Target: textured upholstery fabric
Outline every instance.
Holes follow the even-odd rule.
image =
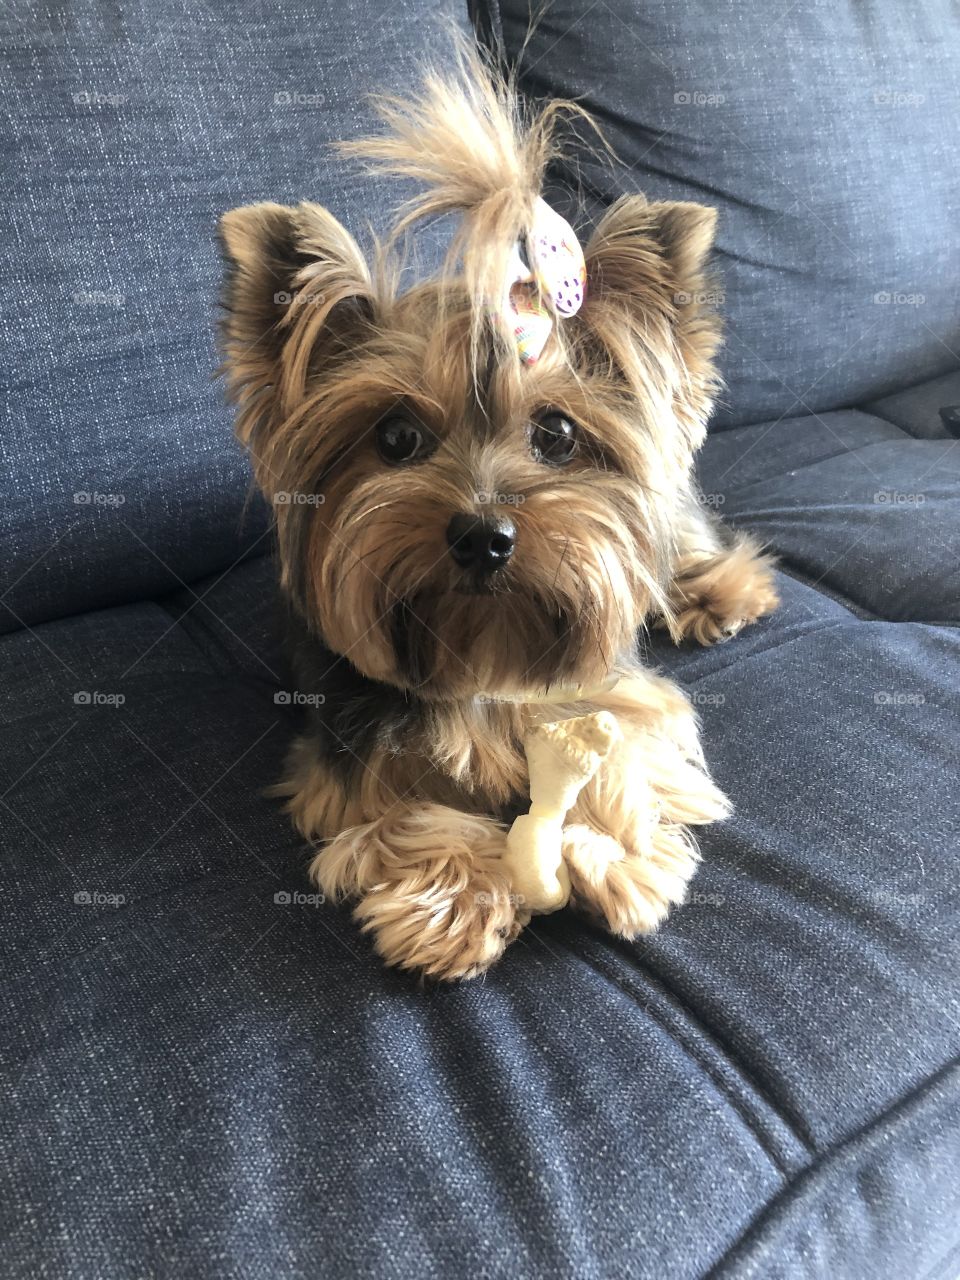
[[[700,471],[709,501],[734,522],[748,512],[751,529],[776,549],[784,564],[813,577],[821,588],[835,593],[858,610],[875,617],[909,621],[960,622],[960,446],[954,439],[915,439],[890,423],[856,410],[781,422],[775,427],[743,427],[721,434],[704,455]],[[774,450],[769,447],[772,432],[782,433]]]
[[[395,0],[386,24],[372,2],[337,7],[335,22],[304,5],[143,3],[51,5],[12,0],[0,17],[5,126],[0,135],[0,165],[8,178],[0,219],[5,278],[0,357],[5,392],[0,445],[1,629],[171,589],[263,546],[264,519],[257,502],[245,511],[249,470],[235,445],[222,385],[211,380],[219,362],[213,343],[221,272],[214,227],[222,211],[248,201],[317,199],[362,236],[368,223],[381,226],[387,209],[403,192],[365,180],[331,153],[330,142],[371,127],[365,94],[402,88],[426,58],[450,43],[439,19],[461,16],[453,0]]]
[[[702,715],[708,756],[738,809],[733,821],[707,832],[693,897],[656,938],[627,946],[564,913],[538,922],[482,982],[431,990],[382,969],[344,911],[306,901],[305,851],[262,786],[277,775],[291,726],[275,695],[285,682],[272,628],[273,567],[265,557],[171,597],[46,624],[0,640],[0,664],[9,691],[0,759],[4,835],[16,856],[2,859],[2,938],[13,1017],[4,1018],[0,1235],[9,1274],[410,1275],[705,1276],[947,1276],[957,1243],[960,1136],[957,789],[945,785],[960,747],[955,707],[960,646],[955,628],[863,617],[796,576],[782,577],[783,610],[723,647],[675,649],[658,637],[648,655],[685,684]],[[739,494],[738,520],[754,526],[774,471]],[[806,501],[814,547],[817,512],[832,505],[811,465]],[[711,441],[705,463],[713,476],[728,465],[734,432]],[[819,566],[799,551],[790,573],[813,579]],[[829,414],[826,422],[843,436],[848,420]],[[856,574],[836,586],[855,596]]]
[[[882,398],[866,406],[868,410],[895,423],[911,435],[926,438],[943,438],[947,434],[940,413],[941,409],[960,406],[960,370],[926,383],[909,387]]]
[[[583,155],[579,165],[586,204],[593,211],[624,191],[638,190],[653,198],[697,200],[720,210],[717,264],[728,337],[722,361],[728,388],[717,427],[849,405],[960,366],[960,173],[956,155],[956,122],[960,115],[960,80],[956,73],[960,18],[953,0],[922,0],[906,5],[883,0],[814,0],[772,7],[764,0],[607,0],[593,4],[558,0],[545,7],[521,60],[521,81],[531,96],[574,95],[595,115],[626,167],[613,167]],[[488,0],[477,5],[487,35],[502,36],[508,58],[517,59],[531,20],[528,0]],[[564,171],[560,188],[568,188],[574,175]]]
[[[566,912],[536,922],[483,981],[437,990],[384,970],[343,910],[310,899],[305,850],[265,786],[276,778],[292,731],[274,619],[275,571],[266,549],[261,512],[241,516],[247,483],[217,386],[208,386],[218,265],[209,232],[223,207],[259,197],[319,197],[351,223],[383,214],[380,194],[330,168],[321,143],[357,127],[361,89],[401,84],[438,34],[439,4],[302,8],[276,5],[54,7],[13,1],[0,16],[8,89],[5,313],[3,463],[0,671],[0,929],[5,1004],[0,1026],[0,1271],[12,1277],[523,1277],[763,1280],[955,1280],[960,1270],[960,833],[957,447],[937,411],[960,400],[946,317],[956,283],[955,160],[946,53],[932,44],[947,24],[934,5],[809,5],[775,14],[744,6],[649,6],[638,20],[603,0],[570,32],[560,0],[548,8],[525,64],[528,86],[619,103],[603,117],[633,169],[590,178],[602,200],[614,183],[719,203],[732,340],[727,359],[732,411],[700,459],[705,500],[781,554],[783,608],[727,644],[708,650],[647,639],[648,658],[686,686],[703,720],[706,755],[737,812],[702,838],[704,862],[687,903],[654,938],[626,945]],[[715,108],[673,102],[674,91],[734,89],[743,125],[763,120],[763,152],[731,145]],[[866,129],[856,86],[912,91],[923,75],[928,102],[875,115],[862,157],[850,145]],[[864,290],[902,282],[929,298],[921,312],[892,307],[860,342]],[[817,198],[792,205],[770,169],[787,157]],[[812,363],[817,392],[797,404],[781,390]],[[73,493],[122,494],[125,504],[72,504]],[[875,397],[856,409],[807,413],[856,396]]]

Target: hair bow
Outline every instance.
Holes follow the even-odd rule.
[[[586,291],[586,270],[583,252],[576,235],[569,223],[539,196],[534,202],[532,224],[525,242],[516,243],[509,259],[504,289],[497,315],[513,335],[521,362],[527,366],[537,361],[551,333],[555,319],[573,316],[581,307]]]

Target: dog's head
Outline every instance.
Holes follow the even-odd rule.
[[[419,99],[383,104],[387,133],[351,147],[389,170],[420,179],[426,192],[400,222],[456,209],[462,218],[448,270],[401,293],[383,260],[372,271],[355,241],[324,207],[252,205],[225,214],[220,230],[229,262],[224,343],[240,436],[250,450],[258,483],[276,511],[284,587],[313,632],[364,674],[432,698],[518,692],[603,679],[651,612],[666,610],[665,587],[693,453],[701,441],[715,383],[716,325],[704,303],[703,265],[712,239],[715,215],[701,206],[624,197],[608,210],[585,245],[586,295],[578,314],[558,321],[537,363],[522,365],[515,343],[491,312],[513,245],[524,240],[551,149],[556,106],[524,125],[513,93],[473,62],[458,80],[431,80]]]

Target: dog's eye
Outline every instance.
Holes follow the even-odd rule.
[[[384,461],[396,465],[415,461],[432,452],[435,443],[431,433],[420,424],[404,416],[394,415],[382,420],[375,428],[377,450]]]
[[[532,452],[538,460],[549,465],[560,466],[570,462],[578,450],[579,432],[576,424],[560,412],[548,412],[540,417],[533,425],[530,438]]]

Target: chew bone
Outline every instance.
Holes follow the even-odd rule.
[[[535,727],[525,741],[531,801],[529,812],[517,818],[508,833],[504,863],[514,891],[528,909],[542,914],[564,907],[570,895],[570,881],[561,854],[563,821],[584,786],[594,775],[621,735],[614,715],[605,711]]]

